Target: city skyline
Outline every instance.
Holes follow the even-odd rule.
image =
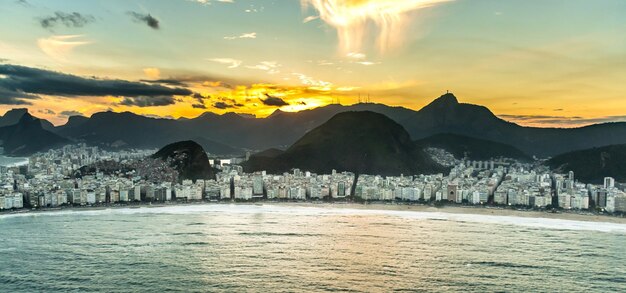
[[[2,0],[0,10],[6,16],[0,22],[0,113],[18,107],[28,107],[34,115],[62,125],[70,115],[85,115],[110,110],[165,117],[195,117],[206,111],[247,113],[264,117],[276,110],[297,111],[326,105],[339,101],[343,104],[353,104],[369,95],[373,102],[419,110],[447,89],[455,92],[462,102],[485,105],[501,118],[524,125],[570,127],[602,122],[626,120],[622,86],[625,42],[621,36],[625,30],[620,17],[626,9],[626,4],[619,1],[526,1],[522,2],[443,0],[367,1],[189,1],[24,1]]]

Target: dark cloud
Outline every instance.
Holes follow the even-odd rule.
[[[59,116],[64,117],[79,116],[83,116],[83,114],[81,112],[73,110],[67,110],[59,113]]]
[[[6,89],[1,86],[3,79],[0,79],[0,104],[9,105],[29,105],[33,104],[27,100],[39,99],[38,95],[32,95],[19,90],[12,90]]]
[[[131,11],[127,13],[132,17],[135,22],[139,22],[144,23],[150,27],[151,28],[157,30],[160,28],[159,20],[158,20],[149,14],[144,14]]]
[[[250,81],[244,80],[229,79],[229,82],[223,81],[228,78],[226,78],[219,76],[191,75],[193,76],[179,76],[171,77],[163,79],[147,80],[141,80],[142,82],[153,83],[157,83],[175,86],[185,86],[191,83],[200,83],[202,87],[215,88],[217,87],[222,88],[234,89],[235,87],[230,83],[246,85],[250,85],[254,83]],[[219,81],[213,81],[215,80],[221,80]]]
[[[300,101],[299,104],[302,105],[307,105],[306,102],[302,101]]]
[[[59,25],[63,25],[69,28],[79,28],[84,26],[95,21],[94,17],[90,15],[84,15],[80,13],[76,12],[68,13],[57,11],[51,16],[49,16],[39,19],[40,24],[43,28],[47,29],[51,29]]]
[[[143,107],[164,106],[171,105],[176,103],[175,99],[171,96],[139,96],[137,97],[126,97],[119,103],[120,105],[131,106]]]
[[[57,113],[56,112],[52,110],[48,109],[41,109],[36,112],[38,112],[44,114],[49,114],[53,115]]]
[[[231,104],[219,101],[213,104],[213,108],[214,107],[218,109],[222,109],[235,108],[242,106],[239,104]]]
[[[168,85],[177,86],[186,86],[186,82],[182,81],[183,80],[169,79],[162,79],[152,80],[148,80],[142,79],[144,80],[140,80],[141,82],[152,83],[164,84]]]
[[[205,99],[210,99],[210,96],[205,97],[198,93],[195,93],[191,96],[199,102],[197,103],[203,104]]]
[[[275,106],[280,107],[289,105],[289,103],[278,97],[272,96],[266,93],[265,95],[267,98],[265,99],[261,99],[262,103],[268,106]]]
[[[582,117],[578,116],[573,116],[569,117],[565,116],[542,115],[511,115],[504,114],[498,116],[505,119],[525,120],[529,120],[548,119],[582,119]]]
[[[192,91],[181,87],[174,88],[158,85],[132,81],[90,78],[86,78],[58,72],[22,66],[6,64],[0,64],[0,74],[5,77],[0,79],[0,104],[29,104],[28,99],[39,99],[38,95],[47,95],[71,97],[90,96],[117,96],[144,100],[148,97],[157,97],[162,104],[165,96],[172,100],[174,95],[193,95]]]
[[[192,104],[192,108],[203,109],[207,109],[207,107],[203,104]]]
[[[146,115],[142,115],[149,118],[160,119],[174,119],[174,117],[170,115],[161,116],[154,114],[144,114]]]

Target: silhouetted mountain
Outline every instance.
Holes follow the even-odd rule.
[[[16,108],[8,111],[2,116],[0,116],[0,127],[12,125],[17,124],[24,114],[29,114],[28,109],[24,108]],[[39,119],[41,120],[42,128],[51,131],[55,129],[54,125],[50,122],[43,119]]]
[[[68,143],[68,140],[42,128],[42,121],[25,112],[16,124],[0,127],[0,146],[3,147],[5,155],[16,156],[27,156],[40,151],[44,151],[50,148],[62,145]]]
[[[343,106],[335,104],[295,113],[277,111],[268,117],[256,119],[243,117],[239,114],[231,113],[220,115],[208,112],[192,119],[158,119],[145,117],[130,113],[118,113],[108,112],[95,114],[86,121],[71,121],[58,128],[58,133],[63,136],[105,146],[156,147],[175,141],[201,137],[239,149],[260,150],[270,148],[287,148],[306,133],[325,122],[338,113],[350,111],[371,111],[385,115],[403,126],[414,140],[425,138],[440,133],[451,133],[493,141],[515,146],[528,155],[549,156],[570,151],[614,144],[626,144],[626,123],[610,123],[570,129],[524,127],[503,120],[497,117],[487,108],[471,104],[459,103],[453,94],[445,94],[420,110],[416,111],[404,108],[369,103]]]
[[[230,155],[237,156],[246,152],[241,149],[232,147],[219,142],[215,141],[202,137],[196,137],[192,139],[192,140],[200,144],[208,154],[221,156]]]
[[[485,107],[476,105],[459,103],[453,94],[449,93],[442,96],[409,117],[401,124],[406,124],[407,130],[415,136],[415,139],[425,138],[435,134],[444,133],[452,133],[476,137],[481,137],[495,135],[503,135],[508,128],[518,126],[500,119],[493,114],[490,110]]]
[[[586,127],[568,129],[524,127],[503,120],[497,117],[486,107],[469,104],[459,103],[453,94],[445,94],[405,120],[399,121],[416,140],[440,133],[450,133],[468,136],[502,143],[515,146],[528,155],[549,156],[575,150],[620,143],[626,143],[626,123],[611,123],[594,125]]]
[[[415,142],[417,146],[422,148],[431,147],[444,149],[452,154],[458,159],[466,158],[472,160],[486,160],[493,158],[503,157],[524,160],[530,160],[531,158],[520,150],[512,146],[496,142],[459,135],[446,133],[447,134],[438,134],[419,140]]]
[[[179,180],[189,179],[193,180],[200,179],[213,179],[215,174],[209,163],[208,157],[203,148],[197,143],[193,141],[182,141],[180,142],[172,143],[162,148],[153,155],[152,158],[169,161],[171,166],[177,170],[179,174]]]
[[[2,116],[0,116],[0,127],[2,127],[17,124],[22,117],[23,115],[28,113],[28,109],[24,108],[15,108],[17,109],[12,109],[8,111]]]
[[[329,173],[333,169],[340,171],[350,171],[358,173],[392,175],[439,172],[445,170],[433,161],[420,149],[415,147],[408,134],[402,126],[382,114],[366,111],[361,112],[346,112],[335,115],[327,122],[307,133],[283,153],[276,152],[276,157],[254,155],[244,166],[250,171],[265,170],[272,172],[282,172],[294,168],[298,168],[320,173]]]
[[[68,122],[64,125],[59,127],[57,127],[57,131],[66,130],[69,128],[73,127],[77,127],[90,120],[89,119],[89,118],[84,116],[80,116],[76,115],[77,116],[71,116],[68,118]]]
[[[604,177],[612,177],[621,182],[626,182],[626,145],[614,145],[571,152],[559,155],[547,161],[547,165],[556,171],[565,172],[574,171],[575,178],[586,183],[602,183]]]

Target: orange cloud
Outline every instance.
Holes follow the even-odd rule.
[[[153,79],[157,79],[160,78],[161,73],[159,69],[157,68],[144,68],[143,71],[145,75],[149,78]]]

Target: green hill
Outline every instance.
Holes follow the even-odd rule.
[[[390,175],[440,172],[445,169],[432,161],[421,149],[415,147],[408,134],[402,126],[382,114],[366,111],[360,112],[346,112],[335,115],[325,123],[307,133],[284,152],[271,152],[275,156],[255,155],[243,166],[249,171],[266,170],[270,172],[281,172],[296,168],[321,173],[330,173],[333,168],[339,171],[351,171],[356,173]]]
[[[626,182],[626,144],[621,145],[614,145],[571,152],[556,156],[547,161],[547,165],[556,171],[563,172],[574,171],[576,178],[582,182],[591,183],[601,183],[604,177],[614,177],[617,181]]]
[[[203,148],[197,143],[193,141],[182,141],[167,145],[154,154],[152,158],[165,160],[169,161],[171,166],[177,170],[179,174],[179,179],[190,179],[194,180],[199,179],[211,179],[215,177],[215,174],[209,163],[208,157]]]

